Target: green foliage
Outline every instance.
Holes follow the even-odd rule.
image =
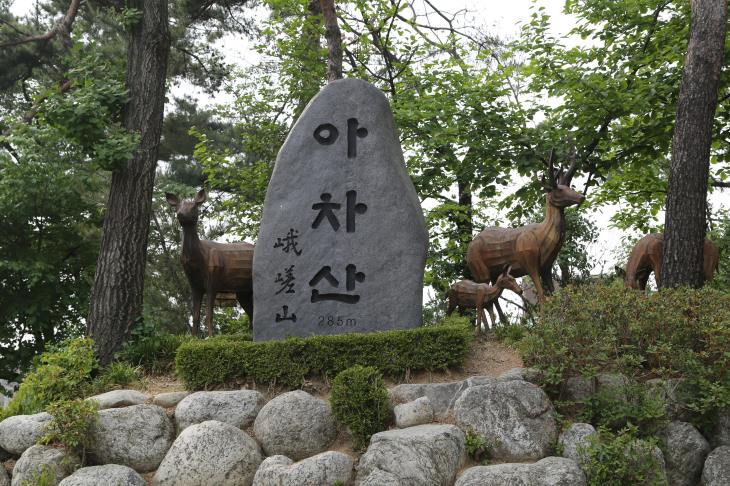
[[[590,486],[609,486],[642,485],[661,486],[666,485],[660,459],[653,452],[657,441],[641,439],[636,436],[635,429],[627,428],[615,434],[603,429],[599,430],[598,438],[590,437],[591,445],[585,450],[581,451],[583,460],[581,465]]]
[[[539,322],[519,344],[526,366],[533,366],[545,370],[546,385],[556,387],[568,377],[577,375],[594,376],[599,372],[619,372],[633,378],[656,377],[685,377],[687,399],[690,407],[695,413],[695,420],[701,425],[712,417],[717,410],[730,405],[730,354],[726,351],[730,345],[730,295],[707,288],[698,290],[686,289],[664,290],[649,294],[619,287],[609,287],[597,285],[584,285],[562,289],[547,300],[540,309]],[[654,406],[648,401],[639,416],[651,420]]]
[[[56,471],[56,466],[52,466],[47,464],[42,464],[39,469],[31,473],[31,477],[22,481],[20,486],[54,486],[58,483]]]
[[[133,384],[139,383],[138,369],[125,362],[114,361],[93,379],[90,385],[90,389],[89,393],[96,394],[116,389],[126,388]]]
[[[32,414],[42,411],[51,403],[61,400],[69,400],[83,395],[90,376],[97,364],[94,354],[93,343],[91,339],[80,339],[70,340],[66,345],[47,351],[40,356],[38,363],[25,377],[19,388],[2,412],[1,418],[22,414]]]
[[[354,449],[359,450],[366,448],[372,435],[386,429],[391,415],[389,395],[382,378],[381,371],[371,366],[364,366],[356,365],[341,372],[333,379],[330,400],[333,413],[339,422],[347,426],[352,434]]]
[[[465,432],[465,445],[467,453],[471,459],[480,464],[487,464],[489,459],[489,445],[484,437],[470,429]]]
[[[143,321],[132,330],[129,340],[124,343],[121,351],[117,354],[117,358],[134,366],[139,366],[149,373],[158,374],[172,371],[177,350],[180,345],[193,339],[191,336],[173,334],[155,325]]]
[[[98,419],[98,403],[92,400],[79,399],[59,401],[48,406],[46,410],[52,417],[45,429],[45,433],[39,441],[40,444],[53,445],[58,444],[63,446],[67,450],[80,456],[82,465],[85,461],[86,453],[93,444],[91,430]]]
[[[666,422],[666,413],[664,401],[641,384],[637,383],[628,384],[617,388],[610,388],[597,392],[581,403],[582,407],[578,417],[579,421],[616,431],[628,426],[634,426],[642,436],[650,436],[655,434],[661,425]],[[559,404],[558,409],[563,409],[565,404]]]
[[[308,375],[332,376],[354,365],[372,366],[386,374],[395,375],[411,370],[434,370],[462,366],[474,335],[468,327],[448,325],[419,328],[415,329],[362,334],[358,333],[304,338],[291,338],[279,341],[249,342],[227,336],[220,336],[205,340],[191,340],[178,347],[176,359],[176,371],[189,390],[209,388],[235,382],[250,381],[298,387]]]

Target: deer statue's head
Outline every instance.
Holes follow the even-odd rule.
[[[585,200],[585,196],[571,188],[570,185],[573,175],[577,167],[577,160],[575,154],[575,150],[571,154],[571,165],[566,170],[563,166],[556,172],[553,165],[552,151],[549,158],[545,164],[547,168],[546,173],[542,178],[542,185],[546,192],[546,196],[549,204],[558,208],[564,208],[573,205],[581,204]]]
[[[523,294],[523,290],[514,277],[510,275],[511,265],[506,265],[496,281],[494,285],[501,289],[507,289],[512,291],[519,295]]]
[[[201,189],[196,195],[193,200],[186,200],[180,201],[176,195],[171,193],[166,193],[166,200],[176,211],[177,218],[182,226],[196,226],[198,219],[198,206],[206,201],[206,194],[204,189]]]

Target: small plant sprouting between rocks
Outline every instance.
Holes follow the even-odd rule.
[[[98,419],[98,403],[93,400],[76,399],[65,401],[56,402],[47,407],[47,412],[52,416],[52,420],[47,424],[44,436],[40,438],[39,443],[48,445],[53,444],[60,444],[68,451],[76,455],[81,459],[81,464],[85,463],[86,452],[92,446],[91,429]]]
[[[465,437],[465,445],[467,453],[471,459],[480,464],[486,464],[489,460],[489,446],[484,437],[472,430],[467,430]]]
[[[21,486],[54,486],[58,483],[56,475],[56,471],[55,467],[50,466],[47,464],[42,464],[40,469],[31,474],[29,478],[21,481]]]
[[[348,427],[352,434],[353,446],[356,450],[361,450],[366,447],[372,435],[386,429],[389,421],[391,412],[389,396],[380,372],[376,368],[357,365],[340,372],[333,381],[330,400],[334,416],[342,423]]]

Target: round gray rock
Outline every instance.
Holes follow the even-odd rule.
[[[496,378],[483,376],[476,376],[465,380],[453,382],[439,383],[405,384],[397,385],[389,390],[390,396],[392,402],[398,404],[406,403],[417,399],[424,396],[428,398],[433,409],[435,419],[440,420],[445,419],[451,415],[455,403],[464,391],[470,387],[496,382]]]
[[[597,432],[593,426],[585,423],[573,423],[570,427],[561,433],[559,437],[558,442],[563,448],[562,456],[572,460],[581,465],[584,453],[590,446],[591,442],[590,437],[597,437]]]
[[[434,411],[428,398],[424,396],[410,402],[403,404],[394,406],[395,423],[397,428],[403,428],[431,423],[434,419]]]
[[[44,429],[47,423],[51,421],[52,417],[46,412],[30,415],[19,415],[10,417],[0,422],[0,447],[10,453],[15,455],[19,455],[35,444],[44,433]]]
[[[86,400],[91,400],[96,401],[99,405],[99,410],[137,405],[144,403],[148,398],[148,396],[136,390],[113,390],[108,392],[90,397]]]
[[[458,471],[466,459],[464,434],[460,429],[452,425],[429,424],[377,433],[372,436],[370,444],[365,454],[359,460],[356,485],[373,485],[380,484],[373,477],[382,478],[386,484],[392,483],[394,476],[399,486],[420,486],[424,485],[441,486],[448,486],[452,485]]]
[[[697,484],[700,479],[705,459],[710,450],[710,446],[708,442],[694,426],[685,422],[674,421],[666,425],[662,430],[660,435],[666,446],[664,456],[669,486],[692,486]]]
[[[539,384],[544,375],[543,372],[535,368],[521,368],[512,368],[506,371],[499,376],[499,379],[504,381],[517,380],[521,380],[530,382],[534,384]]]
[[[98,464],[119,464],[128,466],[140,473],[148,472],[156,469],[164,457],[171,445],[175,432],[173,423],[166,415],[164,409],[154,405],[144,405],[100,410],[99,419],[92,430],[92,437],[93,443],[90,453]]]
[[[493,458],[506,461],[536,460],[548,456],[557,439],[558,435],[554,409],[547,395],[538,387],[525,381],[513,380],[472,387],[466,390],[457,401],[454,408],[454,413],[457,425],[466,431],[471,430],[483,437],[490,448]]]
[[[62,480],[58,486],[99,486],[103,485],[118,486],[146,486],[144,479],[134,470],[126,466],[110,464],[108,465],[85,467],[77,470],[71,475]]]
[[[170,392],[158,394],[153,397],[152,402],[154,404],[160,406],[164,408],[169,408],[174,407],[179,404],[179,402],[189,395],[191,394],[186,391],[181,391],[179,392]]]
[[[180,434],[155,473],[152,484],[156,486],[196,486],[205,485],[228,486],[251,486],[257,469],[263,460],[261,449],[254,439],[238,428],[226,423],[215,421],[208,421],[188,427]]]
[[[267,455],[284,455],[296,461],[306,458],[326,450],[336,437],[337,433],[337,427],[331,411],[330,405],[325,401],[316,398],[301,390],[281,394],[267,403],[261,409],[254,423],[254,433]]]
[[[527,486],[585,486],[587,482],[584,474],[575,461],[566,458],[554,457],[549,457],[532,464],[502,464],[487,466],[478,466],[467,469],[453,486],[510,486],[514,485]]]
[[[328,451],[308,458],[296,463],[285,456],[277,455],[266,458],[256,472],[253,483],[254,486],[310,486],[331,485],[339,482],[343,484],[350,484],[353,473],[353,459],[344,453],[333,451]]]
[[[730,484],[730,446],[720,446],[712,451],[708,456],[705,462],[700,483],[704,486],[726,486]]]
[[[242,429],[251,425],[265,402],[263,395],[256,390],[238,390],[236,391],[228,391],[196,392],[182,399],[178,404],[175,410],[175,418],[180,432],[191,425],[211,420],[227,423]]]
[[[58,485],[60,481],[71,473],[75,464],[79,463],[79,459],[68,455],[65,450],[47,446],[36,445],[29,448],[23,453],[14,466],[11,485],[14,486],[25,486],[38,484],[41,475],[46,476],[53,479],[52,485]],[[48,483],[42,483],[49,486]]]

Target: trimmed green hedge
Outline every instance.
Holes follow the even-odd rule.
[[[473,337],[470,327],[458,324],[438,326],[364,334],[348,334],[258,342],[250,342],[224,337],[193,341],[182,344],[177,350],[176,361],[176,372],[190,390],[204,389],[237,382],[270,383],[293,387],[300,386],[306,376],[315,375],[331,377],[354,365],[372,366],[387,374],[393,375],[410,370],[436,370],[462,366]]]

